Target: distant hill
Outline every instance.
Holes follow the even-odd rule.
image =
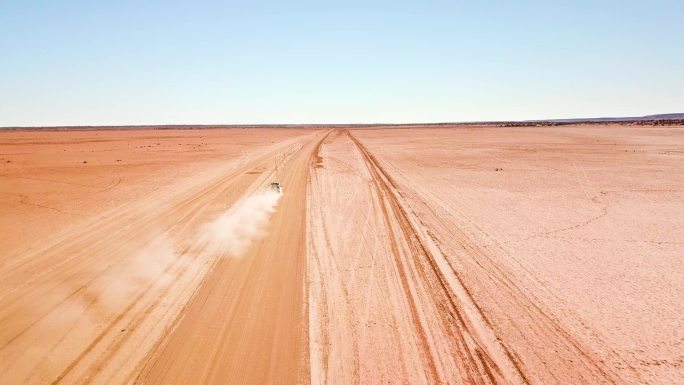
[[[611,117],[589,118],[580,118],[558,119],[530,120],[525,122],[547,122],[570,123],[599,122],[617,122],[640,121],[665,120],[680,120],[684,119],[684,113],[668,113],[666,114],[658,114],[635,117]]]
[[[653,120],[672,119],[684,119],[684,113],[670,113],[668,114],[664,114],[648,115],[641,118],[645,119]]]

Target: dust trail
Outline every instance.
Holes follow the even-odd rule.
[[[19,333],[13,335],[0,333],[0,342],[6,342],[0,354],[0,384],[5,379],[3,375],[13,369],[15,375],[27,379],[36,374],[45,377],[50,377],[58,374],[58,369],[51,360],[51,352],[72,353],[83,347],[83,341],[93,341],[108,323],[143,292],[158,292],[172,283],[177,273],[176,265],[188,267],[201,265],[203,261],[179,251],[176,241],[167,232],[152,237],[143,247],[125,245],[106,262],[109,266],[102,268],[91,268],[91,274],[100,275],[83,288],[69,282],[64,282],[43,297],[44,303],[57,305],[45,314],[42,308],[27,304],[16,309],[28,322],[36,320],[31,327],[39,330],[41,334],[50,337],[39,340],[29,338]],[[239,257],[245,253],[254,240],[266,235],[268,223],[281,197],[280,193],[273,191],[265,191],[246,197],[214,220],[202,226],[192,243],[203,248],[204,257]]]
[[[161,235],[156,237],[141,249],[134,253],[133,258],[101,279],[100,284],[93,287],[99,303],[109,309],[121,306],[129,301],[131,297],[150,284],[155,282],[155,287],[165,286],[173,276],[165,270],[182,256],[177,253],[174,241],[166,235]]]
[[[124,246],[120,252],[113,254],[105,267],[88,267],[87,272],[96,277],[85,285],[67,280],[54,284],[50,291],[43,293],[38,304],[23,303],[14,310],[14,317],[21,320],[21,324],[11,330],[0,333],[0,341],[3,345],[0,351],[0,384],[6,383],[9,375],[26,380],[13,383],[29,383],[31,378],[51,378],[58,375],[63,368],[55,365],[54,354],[59,355],[64,362],[74,358],[89,341],[95,341],[99,333],[142,292],[158,292],[171,283],[174,276],[170,268],[178,261],[186,266],[197,262],[178,253],[174,241],[165,234],[159,234],[140,248]],[[23,332],[32,328],[31,334]]]
[[[275,211],[282,194],[278,192],[268,190],[249,196],[238,203],[203,228],[201,238],[211,253],[219,254],[231,257],[241,257],[254,240],[266,235],[266,230],[270,217]]]

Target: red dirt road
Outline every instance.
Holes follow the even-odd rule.
[[[5,148],[12,148],[12,167],[27,167],[7,170],[3,189],[20,190],[27,198],[17,198],[20,204],[26,199],[64,211],[71,205],[70,199],[81,198],[84,207],[93,207],[105,200],[140,192],[141,197],[114,207],[104,207],[86,219],[62,230],[52,228],[55,234],[41,239],[43,227],[36,225],[37,237],[27,250],[3,255],[1,275],[0,320],[0,383],[128,383],[138,377],[148,354],[168,335],[179,319],[187,316],[188,303],[211,272],[224,255],[206,251],[200,235],[202,226],[233,205],[239,198],[258,190],[270,180],[275,156],[286,158],[323,134],[310,131],[273,130],[268,132],[218,131],[204,132],[180,131],[175,136],[162,131],[141,140],[144,150],[164,141],[168,150],[149,151],[116,147],[129,133],[66,133],[77,138],[103,136],[109,140],[109,147],[88,156],[88,166],[65,166],[50,173],[45,170],[38,157],[16,158],[25,147],[24,133],[8,133]],[[91,164],[104,163],[109,157],[126,159],[134,164],[111,166],[114,175],[120,175],[122,182],[115,188],[94,194],[81,179],[78,171],[86,173]],[[83,194],[69,193],[59,197],[42,197],[40,183],[32,190],[23,183],[27,179],[82,187]],[[210,143],[184,154],[176,149],[176,145],[197,142],[201,135]],[[301,291],[304,269],[292,268],[292,292]],[[139,168],[147,168],[150,179],[136,179]],[[4,228],[7,232],[32,230],[15,224]],[[60,137],[63,133],[31,133],[46,141],[45,136]],[[78,153],[91,145],[72,144]],[[290,358],[296,368],[301,365],[297,356]],[[292,323],[304,318],[300,310]],[[171,180],[157,174],[172,174]],[[110,176],[97,170],[96,175]],[[306,328],[295,326],[295,332]]]
[[[684,331],[684,130],[680,127],[571,126],[502,128],[471,127],[332,130],[256,129],[0,132],[0,384],[102,384],[463,383],[587,383],[683,383]],[[249,233],[227,226],[227,241],[248,245],[242,254],[207,240],[207,226],[240,208],[259,209],[246,204],[276,178],[286,187],[265,226]],[[246,224],[259,212],[249,210],[237,223]],[[274,177],[274,160],[281,166]]]
[[[308,175],[312,162],[312,155],[323,136],[318,135],[295,153],[279,174],[279,180],[285,187],[285,192],[271,221],[269,236],[255,243],[247,254],[238,259],[221,259],[206,278],[183,312],[183,316],[173,330],[153,352],[146,367],[136,382],[154,384],[183,384],[194,383],[217,384],[233,383],[256,384],[296,383],[308,377],[306,342],[307,338],[304,299],[306,252],[306,192]]]

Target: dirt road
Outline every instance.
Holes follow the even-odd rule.
[[[273,338],[253,334],[255,346],[269,346],[277,339],[289,358],[275,373],[288,372],[295,378],[300,373],[303,329],[299,324],[304,316],[303,292],[304,234],[297,226],[304,223],[303,192],[310,149],[323,134],[309,131],[260,148],[252,145],[248,154],[202,165],[196,172],[150,193],[144,199],[108,210],[57,235],[44,244],[12,257],[5,255],[2,261],[0,308],[0,384],[31,383],[127,383],[139,377],[144,364],[157,362],[146,357],[174,330],[183,330],[181,319],[192,319],[193,299],[199,298],[215,280],[235,285],[234,277],[253,278],[245,292],[264,302],[247,302],[247,311],[256,303],[259,310],[242,319],[245,331],[256,325],[267,327]],[[286,249],[277,248],[278,242],[261,242],[252,253],[266,253],[270,259],[257,261],[249,255],[238,261],[223,259],[221,254],[207,253],[199,235],[204,224],[245,196],[264,188],[271,177],[275,157],[292,161],[283,171],[284,183],[294,192],[284,199],[273,220],[282,229],[291,228],[298,237],[287,238]],[[228,265],[240,266],[228,280],[220,275]],[[192,329],[207,332],[213,325],[209,323],[196,325]],[[263,292],[257,282],[278,285]],[[217,305],[220,316],[231,313],[229,309]],[[261,364],[257,359],[246,355],[244,359]],[[243,299],[223,292],[234,301]],[[279,333],[273,332],[276,325],[283,327]]]
[[[137,382],[153,384],[180,384],[195,383],[218,384],[232,383],[239,384],[295,383],[305,380],[308,375],[306,341],[305,271],[306,259],[306,192],[309,172],[314,160],[313,155],[322,139],[319,135],[299,149],[285,165],[279,176],[285,192],[271,221],[269,235],[255,244],[246,255],[238,259],[221,259],[204,281],[183,312],[183,316],[151,355]]]

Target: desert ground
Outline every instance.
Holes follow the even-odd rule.
[[[547,127],[452,126],[444,127],[154,129],[0,130],[0,384],[395,384],[684,384],[684,126],[640,127],[608,124]],[[268,187],[274,180],[283,184],[282,194]]]

